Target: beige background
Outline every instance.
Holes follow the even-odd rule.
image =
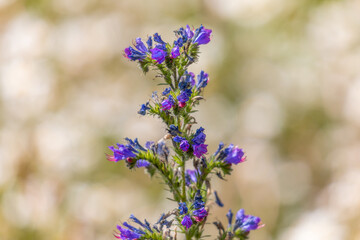
[[[237,144],[246,150],[248,161],[238,166],[226,183],[214,177],[213,188],[218,191],[226,207],[212,212],[211,218],[224,220],[228,208],[235,210],[244,207],[247,213],[262,217],[266,227],[251,233],[251,240],[321,240],[360,240],[360,75],[360,0],[341,1],[311,0],[296,1],[280,0],[185,0],[181,1],[105,0],[0,0],[0,240],[20,239],[89,240],[113,239],[112,231],[120,220],[125,221],[131,213],[154,222],[164,210],[171,210],[175,205],[165,199],[168,195],[158,179],[151,180],[140,170],[129,172],[122,163],[115,164],[105,160],[107,146],[120,141],[125,137],[139,137],[141,142],[160,139],[165,132],[160,120],[141,116],[136,113],[142,103],[146,102],[153,90],[161,91],[153,74],[144,76],[135,64],[122,57],[123,51],[134,39],[158,32],[169,42],[174,40],[172,31],[187,24],[198,27],[201,23],[214,30],[210,44],[201,47],[200,61],[190,69],[197,73],[203,69],[210,74],[210,81],[205,93],[206,100],[199,106],[198,121],[205,128],[210,151],[214,152],[219,141]],[[215,227],[208,225],[209,233],[216,232]]]

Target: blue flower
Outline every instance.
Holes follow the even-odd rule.
[[[206,136],[203,132],[204,130],[205,129],[201,127],[195,131],[197,132],[195,133],[193,138],[192,141],[193,144],[198,145],[203,144],[205,142]]]
[[[178,58],[176,57],[180,56],[179,46],[174,46],[171,52],[171,58]]]
[[[167,54],[166,51],[159,49],[159,48],[157,45],[156,48],[150,50],[151,54],[152,52],[151,58],[155,60],[156,60],[156,62],[160,64],[164,61]]]
[[[192,182],[193,183],[196,183],[197,181],[198,172],[195,170],[193,170],[187,169],[185,173],[185,181],[187,186],[190,186]]]
[[[145,151],[147,151],[144,147],[139,144],[141,143],[139,143],[137,138],[134,139],[134,141],[128,138],[125,138],[125,139],[129,144],[130,145],[134,148],[138,150]]]
[[[197,222],[201,222],[208,214],[208,213],[204,207],[201,208],[193,211],[193,213],[194,217]]]
[[[177,99],[179,102],[179,106],[181,107],[185,106],[186,102],[190,99],[192,92],[192,90],[191,89],[188,89],[181,91],[179,95],[178,94]]]
[[[150,162],[146,160],[142,159],[138,159],[140,160],[137,160],[135,166],[138,168],[142,167],[146,167],[150,166]]]
[[[166,95],[170,93],[171,89],[169,86],[168,88],[164,89],[164,92],[163,90],[162,95],[166,96]]]
[[[202,155],[207,153],[207,146],[209,145],[204,144],[201,144],[197,145],[193,145],[193,152],[196,157],[200,158]]]
[[[136,39],[135,43],[136,41],[135,47],[140,51],[143,53],[149,52],[148,51],[148,50],[145,45],[142,41],[141,38],[136,38]]]
[[[190,145],[187,140],[183,140],[181,141],[179,146],[181,150],[185,152],[188,151],[188,150],[190,146]]]
[[[117,229],[121,232],[117,233],[115,233],[114,236],[119,239],[131,239],[129,240],[137,239],[141,238],[142,235],[146,233],[140,230],[135,228],[136,229],[136,231],[132,231],[134,230],[124,228],[119,225],[117,225]],[[127,225],[126,227],[134,228],[126,223],[122,224],[125,225],[123,226]]]
[[[182,76],[180,80],[179,85],[180,90],[185,90],[189,88],[190,88],[195,85],[194,73],[185,71],[184,75]]]
[[[161,45],[165,45],[166,43],[162,40],[160,35],[157,33],[155,33],[154,36],[154,41],[161,44]]]
[[[172,96],[170,94],[169,97],[162,102],[161,105],[161,109],[165,111],[165,110],[169,110],[174,106],[175,102]]]
[[[205,29],[202,25],[197,29],[196,28],[193,39],[193,43],[197,43],[198,45],[207,44],[209,41],[210,43],[210,36],[212,32],[213,31],[209,29]]]
[[[245,215],[245,213],[244,209],[240,209],[237,213],[233,230],[235,232],[239,227],[242,231],[247,232],[248,232],[251,230],[255,230],[264,226],[265,225],[259,225],[261,221],[262,220],[258,217],[250,215]]]
[[[138,224],[144,228],[145,228],[151,232],[153,232],[151,228],[150,229],[150,225],[146,220],[145,218],[145,220],[146,224],[143,223],[137,218],[132,214],[130,215],[130,219],[134,221],[134,222]]]
[[[175,136],[182,133],[180,131],[178,127],[179,126],[176,126],[172,124],[169,126],[168,132],[172,135]]]
[[[243,149],[238,148],[237,145],[235,148],[232,144],[226,149],[228,153],[224,161],[230,164],[237,164],[245,161],[245,154],[243,150]]]
[[[148,48],[151,49],[152,47],[152,38],[150,35],[147,41]]]
[[[201,71],[199,75],[197,76],[197,80],[196,87],[199,91],[202,88],[206,87],[209,79],[208,76],[208,74],[203,71]]]
[[[188,39],[192,39],[194,35],[194,32],[190,29],[189,25],[187,25],[185,31],[186,34]]]
[[[233,214],[230,208],[228,212],[226,215],[226,216],[228,220],[228,228],[230,228],[232,224]]]
[[[178,208],[180,212],[179,211],[180,215],[187,214],[188,210],[188,209],[185,202],[181,202],[180,201],[179,206]]]
[[[189,215],[185,215],[181,223],[182,225],[186,227],[186,229],[190,228],[191,227],[193,223],[190,216]]]
[[[131,47],[125,48],[124,53],[125,51],[125,56],[129,59],[133,61],[139,60],[140,61],[144,59],[145,57],[146,59],[146,53],[141,52],[136,50],[130,46]]]
[[[202,199],[202,197],[200,191],[201,190],[198,190],[195,195],[193,206],[195,209],[199,209],[204,207],[205,205],[205,204]]]
[[[214,191],[215,199],[216,204],[221,207],[225,206],[224,205],[221,201],[219,197],[218,196],[217,191]]]
[[[146,104],[142,104],[140,110],[139,109],[138,114],[142,115],[146,115],[146,111],[150,109],[150,107],[148,107],[149,103],[148,101]]]
[[[117,144],[117,150],[115,147],[111,146],[109,146],[109,149],[113,151],[113,154],[112,159],[107,158],[111,161],[117,161],[115,162],[129,158],[133,158],[137,156],[136,155],[135,153],[137,152],[132,146],[128,145]]]
[[[213,156],[214,156],[218,155],[221,150],[223,149],[224,145],[224,143],[222,142],[220,142],[218,148],[214,154]]]

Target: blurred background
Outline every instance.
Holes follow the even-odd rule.
[[[201,47],[200,61],[189,68],[196,73],[203,69],[210,74],[210,80],[197,116],[198,122],[205,128],[210,152],[214,151],[220,141],[237,144],[246,150],[248,160],[238,166],[226,182],[214,177],[213,188],[218,190],[225,207],[213,209],[210,221],[217,219],[225,222],[225,215],[230,207],[235,211],[242,207],[250,214],[260,216],[267,226],[250,234],[252,240],[338,240],[360,240],[360,0],[304,0],[300,1],[276,0],[185,0],[180,1],[104,0],[0,0],[0,240],[26,239],[85,240],[113,239],[112,231],[120,221],[126,221],[131,213],[154,222],[162,213],[177,206],[165,199],[168,195],[159,179],[150,180],[143,170],[128,171],[122,163],[106,162],[107,146],[120,142],[124,137],[139,138],[141,142],[160,139],[165,133],[164,126],[159,120],[137,115],[140,105],[149,99],[153,90],[161,91],[154,74],[143,75],[137,65],[122,56],[123,50],[138,37],[144,38],[158,31],[166,41],[174,41],[173,30],[188,24],[196,28],[201,24],[213,30],[212,42]],[[215,226],[208,224],[208,233],[216,233]]]

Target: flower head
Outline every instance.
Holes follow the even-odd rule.
[[[186,229],[190,228],[191,227],[193,223],[190,216],[189,215],[185,215],[182,221],[181,222],[182,225],[186,227]]]
[[[180,56],[179,46],[174,46],[171,52],[171,58],[178,58],[176,57]]]
[[[182,151],[187,152],[190,146],[189,142],[187,140],[183,140],[181,141],[179,146]]]
[[[200,158],[202,155],[207,153],[207,146],[209,145],[204,144],[201,144],[197,145],[193,145],[193,152],[196,157]]]
[[[206,87],[209,79],[208,74],[203,71],[201,71],[199,75],[198,74],[197,79],[196,87],[199,91],[202,88]]]
[[[162,110],[169,110],[174,106],[175,102],[172,96],[170,94],[169,97],[162,102],[161,105]]]
[[[197,129],[192,140],[193,144],[198,145],[203,144],[205,142],[206,136],[203,132],[204,130],[204,128],[200,127],[201,128]]]
[[[180,201],[179,206],[178,208],[180,212],[179,211],[180,215],[187,214],[188,210],[188,209],[185,202],[181,202]]]
[[[115,237],[119,239],[128,239],[130,240],[137,239],[141,238],[142,235],[146,233],[142,231],[133,227],[125,222],[123,225],[128,228],[132,228],[131,229],[127,229],[122,227],[119,225],[117,225],[117,229],[120,231],[114,234]]]
[[[166,51],[163,50],[158,47],[160,46],[157,46],[149,51],[152,53],[151,58],[155,60],[156,60],[156,62],[160,64],[164,61],[167,54]]]
[[[208,214],[208,213],[204,207],[201,208],[193,211],[193,213],[194,217],[197,222],[201,222]]]
[[[125,57],[126,57],[131,60],[134,61],[138,60],[140,61],[144,59],[145,57],[146,59],[146,53],[141,52],[136,50],[130,46],[131,47],[125,48],[124,53],[125,51]]]
[[[130,145],[117,144],[117,148],[113,147],[114,146],[109,146],[109,149],[113,151],[113,157],[112,159],[117,162],[118,161],[123,160],[128,158],[132,158],[136,157],[136,154],[134,153],[138,152]]]
[[[233,230],[235,232],[239,227],[242,231],[247,232],[248,232],[251,230],[255,230],[264,226],[260,224],[261,220],[260,218],[255,216],[249,215],[245,215],[245,213],[244,209],[240,209],[237,213]]]
[[[245,161],[245,154],[243,150],[243,149],[238,148],[237,146],[235,147],[232,145],[230,145],[227,149],[228,154],[227,154],[225,159],[224,161],[230,164],[237,164]]]
[[[142,104],[140,110],[139,109],[138,114],[142,115],[146,115],[146,111],[150,109],[150,107],[148,107],[149,103],[148,101],[146,104]]]
[[[188,186],[192,183],[194,182],[195,183],[197,182],[197,178],[198,172],[196,170],[192,170],[188,169],[185,172],[185,177],[186,185]]]
[[[202,25],[197,29],[196,28],[193,38],[193,43],[197,43],[198,45],[207,44],[209,41],[210,43],[210,36],[212,32],[213,31],[209,29],[205,29]]]

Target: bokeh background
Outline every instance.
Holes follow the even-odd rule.
[[[122,163],[112,163],[105,160],[106,147],[120,141],[125,137],[139,137],[141,142],[160,139],[165,133],[164,125],[158,120],[136,114],[140,105],[148,100],[153,90],[161,91],[154,74],[144,75],[135,64],[122,57],[123,50],[137,37],[144,38],[156,32],[160,33],[165,40],[172,42],[174,38],[172,31],[187,24],[197,27],[202,23],[213,30],[212,41],[201,49],[200,61],[189,69],[197,73],[202,69],[208,72],[211,79],[205,91],[206,100],[200,105],[197,120],[206,130],[210,152],[214,151],[220,141],[237,144],[247,150],[247,161],[237,166],[231,177],[225,182],[214,177],[213,188],[218,191],[226,207],[214,209],[210,218],[224,221],[228,208],[237,209],[244,207],[247,213],[261,217],[266,227],[251,233],[252,240],[343,240],[360,240],[360,0],[354,0],[181,0],[153,1],[133,0],[0,0],[0,240],[28,239],[85,240],[113,239],[112,230],[121,221],[126,221],[131,213],[154,222],[165,211],[176,207],[165,198],[169,195],[157,177],[152,182],[142,170],[128,171]],[[208,233],[216,233],[215,226],[208,225]]]

